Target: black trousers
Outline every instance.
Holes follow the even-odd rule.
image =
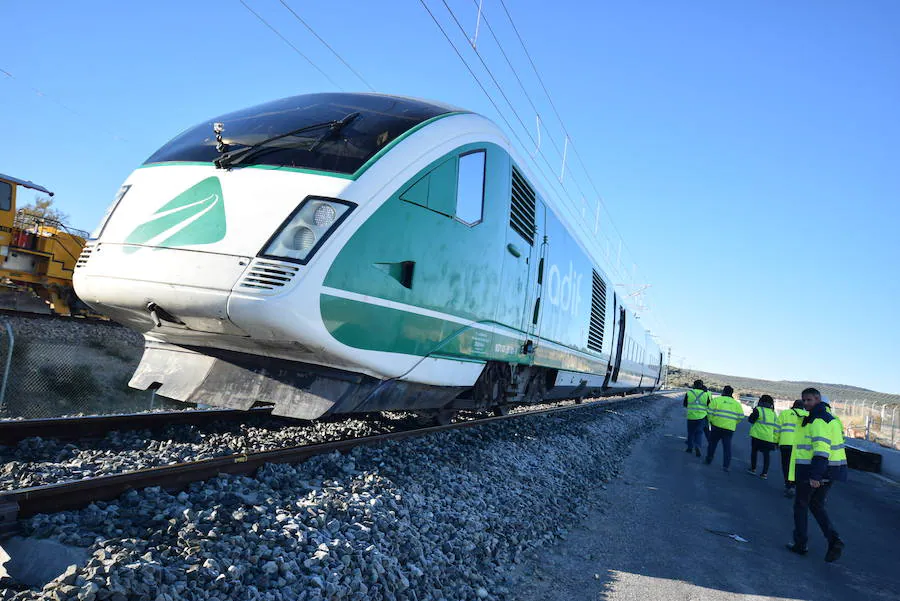
[[[711,463],[713,459],[719,441],[722,440],[723,454],[723,468],[729,468],[732,454],[731,442],[734,432],[726,429],[712,426],[710,435],[706,458],[706,463]]]
[[[774,449],[775,445],[773,442],[764,441],[751,437],[751,469],[755,471],[757,464],[757,452],[761,452],[763,456],[763,468],[761,473],[767,474],[770,466],[770,452]]]
[[[780,452],[781,464],[785,486],[787,488],[793,485],[789,478],[790,463],[793,445],[780,445],[779,448]]]
[[[832,482],[825,482],[817,489],[812,488],[808,479],[799,479],[796,484],[797,493],[794,502],[794,541],[798,546],[805,547],[808,540],[808,512],[812,513],[828,542],[838,538],[838,534],[835,530],[827,514],[825,507],[827,496],[831,486]]]

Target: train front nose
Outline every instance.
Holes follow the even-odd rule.
[[[139,168],[130,176],[79,261],[74,274],[74,285],[80,298],[100,312],[138,331],[165,334],[211,333],[244,336],[250,335],[228,315],[229,298],[233,292],[273,294],[286,290],[330,232],[350,212],[350,203],[328,200],[346,187],[345,180],[308,174],[257,169],[220,170],[210,165],[178,165]]]
[[[112,243],[94,243],[87,248],[75,272],[74,281],[79,297],[98,311],[123,324],[143,332],[154,330],[183,330],[221,334],[247,335],[230,321],[227,314],[227,301],[232,290],[251,262],[250,257],[199,252],[181,249],[159,248],[138,248]]]

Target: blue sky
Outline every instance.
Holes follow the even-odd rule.
[[[619,271],[629,273],[628,290],[651,284],[640,297],[649,308],[641,319],[673,346],[674,363],[712,371],[776,379],[811,379],[900,393],[900,370],[895,367],[900,329],[895,310],[899,296],[900,154],[900,4],[891,0],[725,3],[708,1],[623,3],[559,1],[548,3],[506,2],[605,206],[601,219],[602,240],[625,240]],[[0,171],[50,187],[74,226],[91,230],[129,172],[180,130],[218,114],[284,96],[337,89],[235,0],[143,3],[109,2],[35,2],[0,2],[0,21],[7,25],[0,46],[0,90]],[[379,91],[442,100],[500,119],[418,1],[316,3],[286,0],[300,15]],[[497,0],[484,0],[484,12],[542,117],[541,168],[559,170],[564,136]],[[367,89],[276,0],[245,0],[347,91]],[[482,22],[477,46],[534,137],[535,114]],[[569,147],[563,193],[592,215],[597,197]],[[470,37],[475,31],[476,1],[447,0]],[[456,42],[465,42],[440,0],[427,3]],[[462,50],[515,126],[519,127],[470,49]]]

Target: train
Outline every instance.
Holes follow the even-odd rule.
[[[257,404],[273,405],[273,414],[309,420],[335,414],[414,410],[444,422],[461,409],[504,413],[516,405],[657,390],[664,374],[661,350],[615,289],[600,258],[586,251],[554,196],[542,190],[502,130],[485,116],[445,104],[391,95],[359,93],[320,93],[288,97],[224,115],[185,130],[150,156],[126,180],[78,259],[73,279],[77,293],[91,308],[143,334],[146,349],[129,385],[180,401],[246,410]]]

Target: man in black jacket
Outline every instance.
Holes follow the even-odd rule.
[[[809,413],[803,420],[796,439],[795,451],[792,457],[797,492],[794,503],[794,543],[787,546],[790,551],[802,555],[807,554],[807,531],[808,513],[812,513],[826,538],[828,545],[825,561],[832,562],[840,557],[844,546],[825,509],[826,498],[833,482],[847,480],[847,466],[843,435],[839,421],[827,411],[827,406],[821,402],[820,392],[813,388],[803,390],[802,399]]]

